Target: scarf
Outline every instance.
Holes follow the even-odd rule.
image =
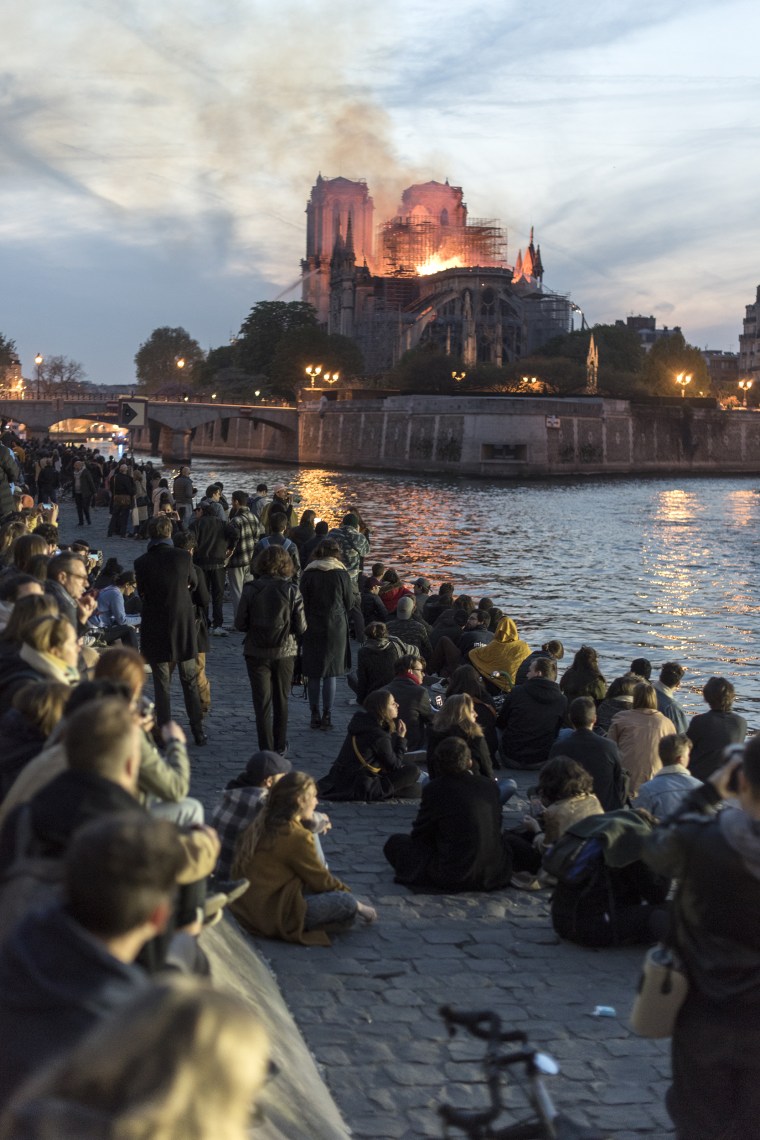
[[[325,571],[338,570],[346,571],[346,565],[338,559],[333,557],[313,560],[305,567],[303,572],[314,570],[321,570]]]

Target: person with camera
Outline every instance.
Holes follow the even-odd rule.
[[[726,749],[723,765],[702,786],[689,793],[677,811],[656,830],[644,845],[643,858],[655,871],[678,878],[671,942],[688,976],[689,992],[679,1011],[672,1038],[672,1083],[666,1103],[679,1140],[725,1140],[756,1135],[760,1109],[760,735],[745,744]]]

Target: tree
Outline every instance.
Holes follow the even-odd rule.
[[[661,337],[655,342],[646,358],[642,374],[642,378],[648,393],[663,396],[678,396],[678,386],[675,382],[677,376],[682,373],[691,375],[692,379],[686,390],[686,395],[695,394],[698,390],[711,391],[711,382],[706,362],[699,349],[687,344],[679,329],[669,335]]]
[[[0,333],[0,388],[3,394],[11,395],[17,384],[21,384],[20,364],[17,353],[15,342]]]
[[[287,332],[281,337],[269,370],[270,389],[271,394],[289,399],[294,398],[298,390],[307,385],[308,381],[305,370],[308,365],[320,364],[324,372],[338,372],[343,380],[361,373],[363,369],[363,357],[357,345],[349,338],[336,334],[327,334],[319,327],[304,326]]]
[[[279,346],[282,339],[298,330],[311,329],[319,331],[316,312],[312,306],[304,302],[293,302],[265,301],[255,304],[240,329],[234,348],[234,362],[237,367],[253,376],[260,374],[269,375]]]
[[[41,391],[47,398],[68,398],[82,393],[86,373],[81,363],[61,355],[56,355],[45,359],[39,367],[40,373]]]
[[[163,388],[191,387],[200,380],[204,354],[198,342],[182,327],[172,328],[164,326],[153,331],[147,341],[141,344],[135,356],[136,373],[141,391],[153,394]]]

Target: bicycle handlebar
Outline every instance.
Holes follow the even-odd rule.
[[[524,1031],[516,1030],[501,1033],[501,1018],[492,1011],[477,1011],[467,1012],[455,1010],[448,1006],[439,1007],[439,1013],[452,1035],[457,1025],[465,1028],[474,1036],[492,1043],[518,1042],[525,1044],[529,1038]],[[518,1055],[516,1059],[525,1059],[524,1055]]]

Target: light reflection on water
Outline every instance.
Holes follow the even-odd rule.
[[[458,591],[490,596],[515,619],[522,635],[533,645],[558,636],[571,654],[584,641],[595,645],[608,681],[626,669],[634,656],[649,656],[656,665],[676,658],[689,669],[679,697],[690,713],[702,711],[701,686],[715,672],[733,679],[738,695],[736,709],[760,728],[760,682],[756,674],[760,609],[757,590],[758,534],[760,496],[751,479],[715,479],[587,480],[561,484],[536,482],[523,485],[308,468],[264,468],[231,462],[197,459],[192,474],[199,490],[215,477],[223,480],[227,493],[239,486],[252,492],[260,480],[272,487],[281,480],[294,490],[300,508],[310,507],[330,523],[337,523],[349,507],[357,507],[371,528],[373,560],[383,560],[409,578],[422,574],[434,581],[453,580]]]

